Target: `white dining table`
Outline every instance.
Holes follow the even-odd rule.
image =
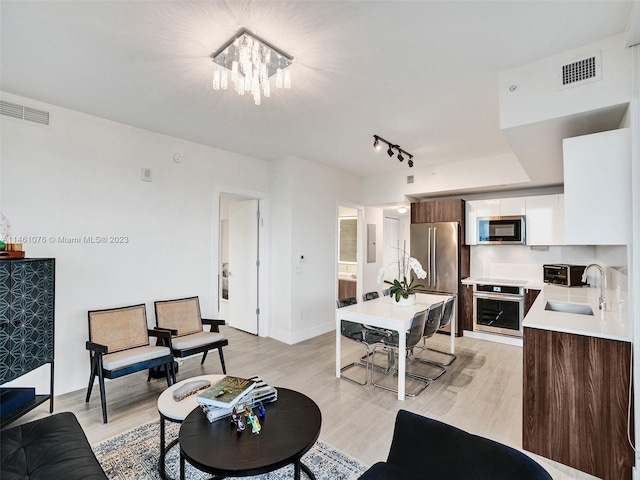
[[[384,297],[336,309],[336,377],[341,378],[341,320],[345,320],[396,331],[399,333],[399,352],[404,352],[406,348],[406,332],[410,327],[415,313],[428,309],[433,304],[447,300],[452,296],[443,295],[416,293],[416,305],[406,306],[397,306],[389,296]],[[398,361],[398,400],[404,400],[405,394],[406,355],[400,353]],[[452,323],[451,348],[453,354],[454,346],[455,330]]]

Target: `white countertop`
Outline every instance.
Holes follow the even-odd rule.
[[[598,305],[600,293],[600,288],[574,287],[565,287],[546,284],[523,321],[523,327],[534,328],[622,341],[632,342],[628,322],[628,311],[627,302],[621,302],[614,298],[606,297],[607,303],[606,311],[599,310]],[[594,315],[591,316],[545,310],[547,301],[552,301],[587,304],[592,308]]]
[[[466,285],[485,284],[497,285],[510,286],[522,286],[528,288],[537,289],[541,290],[545,284],[541,282],[537,282],[529,280],[507,279],[492,278],[480,277],[482,278],[474,277],[468,277],[461,280],[461,283]]]

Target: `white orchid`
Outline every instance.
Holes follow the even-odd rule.
[[[390,293],[395,296],[396,302],[401,298],[408,298],[409,295],[415,293],[416,289],[424,288],[424,284],[413,284],[413,278],[412,271],[418,279],[422,279],[426,278],[426,273],[417,259],[408,255],[405,249],[398,248],[398,252],[397,269],[399,278],[392,281],[384,280],[386,271],[393,263],[385,267],[380,268],[378,272],[377,282],[380,284],[384,282],[390,285]]]

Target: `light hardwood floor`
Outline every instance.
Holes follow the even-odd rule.
[[[463,337],[456,341],[457,360],[449,367],[447,372],[416,397],[398,401],[395,394],[369,385],[363,387],[335,378],[335,336],[333,332],[293,345],[287,345],[269,338],[261,338],[224,326],[221,330],[230,341],[224,351],[228,374],[241,376],[260,375],[267,383],[300,391],[314,400],[320,407],[323,417],[320,439],[367,465],[386,459],[391,441],[396,412],[401,408],[446,422],[463,429],[521,449],[522,401],[522,348]],[[93,444],[158,418],[156,406],[157,397],[166,387],[165,380],[153,380],[147,384],[145,372],[106,382],[109,424],[102,425],[99,392],[96,384],[90,403],[84,403],[85,389],[55,397],[55,412],[73,411]],[[200,356],[186,359],[179,369],[178,380],[208,373],[222,373],[217,352],[211,352],[204,365],[200,367]],[[594,477],[537,456],[531,455],[544,466],[555,479],[590,479]],[[343,364],[357,359],[363,352],[362,346],[343,339]],[[20,423],[48,415],[48,403],[21,418]],[[448,350],[449,336],[437,335],[430,340],[430,345],[443,350]],[[363,369],[351,369],[349,375],[362,375]],[[423,374],[430,367],[420,367]],[[408,388],[415,386],[408,380]]]

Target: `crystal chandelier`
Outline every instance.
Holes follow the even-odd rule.
[[[213,77],[213,90],[227,89],[229,84],[229,77],[239,95],[244,95],[246,91],[251,93],[256,105],[260,105],[261,96],[269,97],[271,92],[270,76],[276,75],[275,87],[289,89],[291,85],[291,75],[289,67],[294,62],[294,57],[284,52],[258,36],[250,32],[245,28],[241,28],[211,56],[216,68]]]

